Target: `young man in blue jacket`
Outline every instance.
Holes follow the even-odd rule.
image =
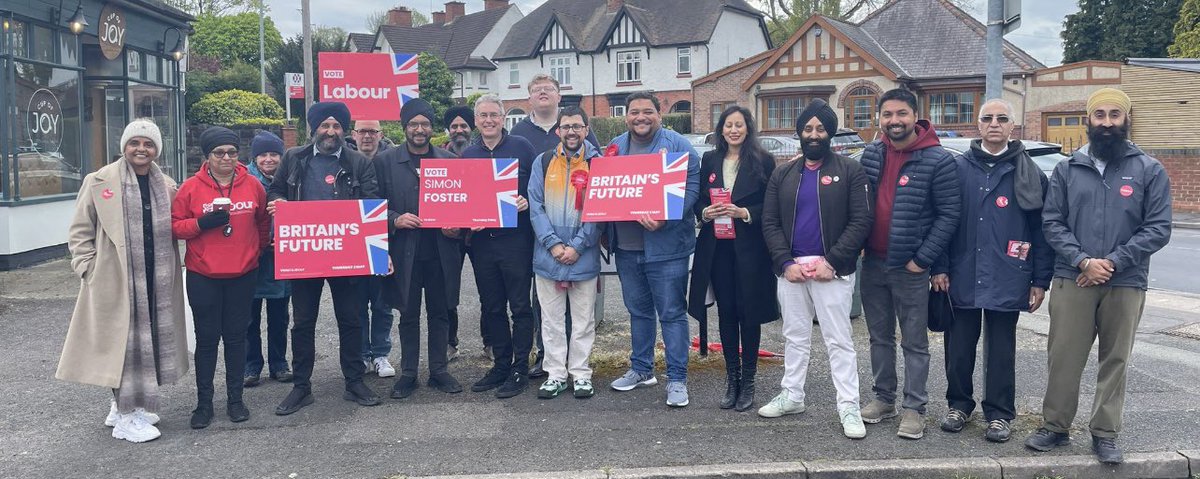
[[[1012,105],[1002,99],[992,99],[980,106],[978,126],[982,139],[973,141],[969,150],[956,160],[962,198],[962,216],[947,253],[934,267],[932,281],[934,290],[949,291],[955,317],[944,333],[948,412],[940,426],[943,431],[958,433],[964,428],[975,407],[972,382],[978,343],[984,329],[984,382],[982,408],[988,424],[984,438],[993,442],[1006,442],[1010,436],[1010,422],[1015,419],[1015,361],[1017,320],[1022,311],[1035,312],[1041,305],[1052,276],[1054,252],[1046,242],[1041,228],[1043,198],[1049,181],[1025,151],[1021,140],[1010,140],[1016,119]]]
[[[687,283],[689,275],[689,256],[694,252],[696,237],[693,216],[685,214],[682,219],[666,221],[645,218],[635,221],[612,223],[608,231],[608,246],[614,250],[625,305],[630,312],[632,349],[630,370],[611,384],[612,389],[625,392],[637,387],[658,384],[653,369],[657,319],[662,326],[667,366],[667,406],[682,407],[688,404],[686,380],[689,347],[686,308]],[[664,152],[689,152],[684,211],[691,211],[699,192],[699,155],[685,138],[675,132],[662,128],[659,101],[652,93],[641,92],[628,95],[626,121],[628,131],[611,141],[620,155],[657,154]]]
[[[1052,176],[1043,214],[1046,238],[1057,254],[1050,307],[1051,322],[1048,341],[1049,379],[1043,403],[1044,426],[1026,440],[1026,447],[1044,452],[1070,442],[1069,432],[1078,406],[1080,380],[1093,342],[1099,337],[1098,370],[1090,424],[1093,451],[1101,462],[1111,464],[1123,463],[1123,455],[1115,440],[1120,431],[1125,396],[1126,370],[1144,305],[1151,255],[1166,245],[1170,239],[1172,214],[1170,183],[1164,166],[1128,141],[1131,100],[1122,91],[1106,87],[1093,93],[1087,102],[1089,144],[1073,153],[1071,158],[1057,165]]]
[[[595,335],[594,303],[597,297],[597,281],[600,270],[599,240],[602,225],[597,223],[583,223],[580,218],[592,158],[599,156],[599,152],[585,139],[588,132],[588,117],[580,108],[571,105],[560,112],[557,131],[561,139],[560,144],[540,154],[534,161],[530,174],[529,191],[530,215],[536,238],[533,260],[536,287],[543,317],[541,335],[544,346],[544,368],[549,377],[538,390],[538,397],[544,399],[555,398],[568,388],[568,379],[573,379],[573,394],[577,399],[594,396],[589,359]],[[574,306],[574,322],[570,331],[565,326],[568,303]]]

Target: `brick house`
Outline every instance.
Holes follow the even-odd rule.
[[[623,116],[625,97],[632,92],[651,90],[662,100],[664,112],[692,112],[693,97],[690,86],[692,80],[768,50],[771,45],[763,15],[744,0],[548,0],[517,23],[500,45],[493,59],[498,64],[499,93],[506,103],[510,123],[517,121],[528,112],[527,81],[539,72],[553,75],[561,85],[564,105],[579,104],[593,117]]]

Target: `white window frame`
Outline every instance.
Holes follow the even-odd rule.
[[[548,58],[549,74],[559,82],[560,87],[567,87],[571,86],[571,56],[552,56]]]
[[[479,89],[487,89],[488,85],[488,71],[479,71],[477,72],[478,84]]]
[[[520,82],[519,65],[515,62],[510,64],[509,73],[509,86],[520,86]]]
[[[640,50],[632,50],[630,51],[620,51],[616,53],[617,65],[617,83],[641,82],[641,60],[642,58]]]
[[[690,47],[677,47],[677,74],[692,74],[691,62]],[[686,68],[683,66],[686,62]]]
[[[613,117],[622,117],[626,116],[627,109],[625,105],[612,105],[610,108],[610,112]]]

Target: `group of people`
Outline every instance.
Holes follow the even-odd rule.
[[[458,291],[465,257],[470,257],[481,306],[481,340],[494,363],[470,388],[508,399],[527,390],[530,378],[547,376],[536,392],[539,398],[595,395],[589,359],[595,337],[597,288],[602,248],[613,253],[631,329],[630,369],[609,385],[618,392],[655,385],[654,351],[660,325],[666,361],[665,403],[673,407],[687,406],[688,315],[704,319],[715,301],[727,383],[718,407],[743,411],[753,408],[762,324],[782,318],[786,344],[781,391],[756,411],[763,418],[803,413],[813,325],[819,323],[837,395],[836,414],[847,438],[865,438],[867,425],[898,416],[897,436],[916,440],[924,436],[929,362],[928,328],[933,295],[948,295],[951,317],[945,331],[948,412],[939,425],[947,432],[962,432],[976,407],[972,379],[981,332],[985,349],[983,407],[987,441],[1007,442],[1015,415],[1016,324],[1021,311],[1037,311],[1050,288],[1049,382],[1043,406],[1044,424],[1025,444],[1042,452],[1068,442],[1083,370],[1093,339],[1100,337],[1100,368],[1090,426],[1095,453],[1104,463],[1122,461],[1115,439],[1120,430],[1127,362],[1145,298],[1149,257],[1170,239],[1171,198],[1165,169],[1128,140],[1130,101],[1119,89],[1100,89],[1087,102],[1089,142],[1046,177],[1012,135],[1016,118],[1012,106],[999,98],[979,106],[979,139],[961,156],[944,149],[909,90],[890,90],[878,100],[881,139],[867,146],[859,162],[831,150],[839,115],[821,99],[810,101],[795,121],[803,154],[780,165],[759,145],[752,111],[729,106],[716,122],[715,148],[701,157],[683,136],[662,127],[659,99],[649,92],[626,97],[626,131],[602,149],[589,129],[589,116],[577,106],[561,107],[557,81],[540,74],[527,85],[533,113],[508,131],[502,99],[488,94],[437,119],[431,104],[414,98],[400,109],[405,142],[387,148],[377,121],[356,121],[349,143],[350,111],[340,102],[316,102],[307,113],[312,143],[288,150],[269,132],[254,137],[249,168],[239,163],[238,136],[217,126],[199,138],[206,162],[179,188],[153,164],[162,139],[153,123],[138,119],[125,128],[122,157],[84,180],[68,245],[82,285],[57,377],[114,389],[109,418],[114,437],[140,442],[156,438],[158,386],[178,380],[188,369],[176,238],[186,240],[187,291],[195,322],[197,402],[190,424],[199,429],[212,422],[217,343],[224,341],[228,416],[232,422],[248,420],[242,388],[258,384],[264,364],[259,337],[262,305],[266,304],[269,377],[293,385],[274,413],[288,416],[313,402],[314,336],[322,290],[329,284],[338,331],[345,399],[367,407],[382,401],[362,380],[368,371],[396,379],[389,396],[404,399],[418,390],[423,298],[429,387],[448,394],[464,390],[447,365],[458,354]],[[281,202],[368,198],[388,200],[389,274],[275,282],[270,221]],[[423,228],[418,195],[422,160],[453,157],[518,159],[518,225],[511,228]],[[591,160],[598,156],[688,152],[683,219],[593,223],[581,219]],[[859,273],[870,346],[873,398],[862,406],[850,311]],[[393,309],[399,312],[400,371],[388,361]],[[288,298],[292,303],[292,368],[286,363]],[[903,395],[898,398],[897,330],[904,363]],[[431,143],[439,119],[450,139],[442,148]]]

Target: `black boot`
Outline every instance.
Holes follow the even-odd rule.
[[[727,362],[726,366],[727,378],[725,394],[719,406],[722,409],[730,409],[734,407],[738,399],[738,395],[740,386],[740,380],[739,365],[733,364]]]
[[[744,364],[741,370],[741,374],[740,389],[734,409],[739,412],[745,411],[751,408],[754,403],[755,385],[756,365],[755,361],[750,363]]]

